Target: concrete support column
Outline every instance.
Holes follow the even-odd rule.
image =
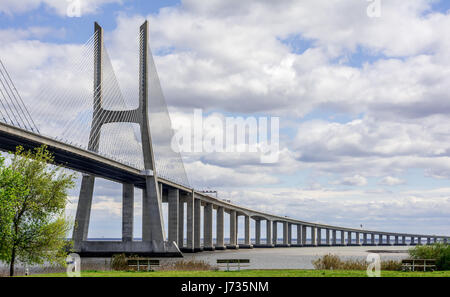
[[[367,233],[363,233],[363,245],[367,245],[368,243],[367,237]]]
[[[399,238],[397,234],[395,237],[395,239],[394,244],[397,245],[399,245]]]
[[[305,246],[307,242],[306,239],[307,241],[307,226],[303,225],[302,226],[302,237],[301,235],[302,241],[302,246]]]
[[[250,236],[250,217],[246,215],[243,217],[245,218],[244,229],[244,245],[241,247],[247,248],[251,248],[253,247],[251,243]]]
[[[378,245],[383,245],[383,236],[384,235],[380,234],[379,235]]]
[[[418,244],[421,245],[422,243],[422,238],[420,237],[418,237]]]
[[[178,232],[179,228],[178,224],[179,214],[179,190],[174,188],[169,188],[168,191],[168,221],[169,233],[168,240],[174,242],[178,244]]]
[[[275,221],[273,221],[273,236],[272,241],[273,239],[273,244],[276,245],[277,243],[278,236],[277,233],[278,229],[277,228],[277,222]]]
[[[387,245],[390,245],[391,244],[390,239],[390,235],[387,235],[386,237],[386,241]]]
[[[332,232],[332,245],[335,246],[337,245],[337,230],[333,229]]]
[[[224,208],[220,206],[217,208],[216,225],[216,244],[215,248],[218,250],[222,250],[225,249],[224,240]]]
[[[122,241],[126,242],[133,241],[133,236],[134,214],[134,184],[128,184],[124,183],[122,186],[123,195],[122,198]]]
[[[414,245],[415,243],[415,237],[411,236],[410,239],[410,245]]]
[[[200,251],[202,250],[201,245],[201,202],[199,199],[195,199],[194,204],[194,250],[196,251]]]
[[[194,250],[194,193],[192,192],[191,194],[187,196],[186,209],[187,209],[186,214],[187,218],[186,219],[187,223],[186,228],[186,235],[187,241],[185,250],[189,252],[193,252]]]
[[[352,233],[353,232],[349,231],[347,233],[347,245],[351,245],[353,244],[352,241]]]
[[[287,233],[289,233],[288,229],[289,225],[288,222],[283,222],[283,245],[288,245],[289,238],[289,234]]]
[[[360,245],[360,233],[359,232],[355,232],[356,239],[355,243],[356,241],[356,245]]]
[[[316,228],[316,235],[317,241],[316,245],[318,246],[322,245],[322,239],[321,235],[322,231],[321,233],[322,229],[320,228]]]
[[[292,224],[290,223],[288,223],[288,240],[287,244],[290,245],[292,244]]]
[[[403,235],[402,238],[402,245],[406,245],[406,236]]]
[[[255,222],[255,245],[261,245],[261,221],[260,219],[256,219]]]
[[[75,224],[73,234],[73,238],[75,245],[75,249],[78,249],[78,245],[80,245],[82,241],[86,241],[88,237],[88,233],[90,220],[91,207],[92,203],[95,178],[94,176],[86,175],[83,174],[82,179],[80,191],[78,204],[76,214]]]
[[[266,245],[271,247],[272,245],[273,247],[272,230],[272,221],[268,220],[266,220]]]
[[[430,245],[431,243],[431,239],[429,236],[427,239],[427,245]]]
[[[326,245],[330,245],[330,229],[325,229],[326,231]]]
[[[315,226],[311,226],[311,245],[313,246],[317,246],[316,236],[317,232],[315,231],[317,231]]]
[[[226,247],[228,248],[236,248],[238,247],[237,242],[237,215],[235,210],[231,210],[230,213],[230,237],[230,242],[229,246]]]
[[[341,245],[344,246],[346,245],[345,236],[345,231],[342,230],[340,231],[341,235]]]
[[[203,246],[204,244],[204,250],[214,250],[212,235],[213,215],[213,206],[211,203],[207,203],[204,207],[204,218],[203,235],[204,241]]]
[[[297,245],[299,245],[299,246],[303,244],[302,228],[304,226],[300,225],[297,225]]]
[[[179,212],[178,221],[178,246],[179,248],[183,248],[184,246],[184,228],[185,224],[184,217],[184,200],[183,202],[180,198],[179,205],[178,214]]]

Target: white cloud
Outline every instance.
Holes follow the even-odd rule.
[[[0,8],[0,13],[4,13],[10,15],[19,14],[35,10],[42,6],[43,6],[61,16],[66,16],[68,9],[71,5],[79,3],[81,6],[81,14],[91,14],[97,12],[102,5],[110,3],[122,3],[124,0],[22,0],[18,1],[14,0],[2,0]]]
[[[186,167],[195,187],[221,187],[236,201],[299,218],[359,226],[362,219],[377,227],[392,226],[382,222],[392,218],[405,229],[414,229],[407,223],[423,221],[448,227],[446,208],[448,193],[402,193],[398,195],[379,189],[340,192],[329,188],[338,183],[355,187],[368,185],[368,178],[379,178],[381,185],[391,186],[405,183],[415,189],[403,175],[410,169],[421,169],[429,178],[450,179],[450,106],[449,102],[450,86],[450,42],[447,37],[450,20],[450,14],[429,12],[431,1],[383,0],[381,19],[371,19],[366,16],[367,1],[305,1],[300,4],[294,0],[271,1],[213,1],[185,0],[181,6],[162,9],[158,14],[129,16],[122,13],[117,19],[117,27],[105,35],[117,76],[124,89],[137,89],[137,29],[146,16],[150,20],[151,44],[164,91],[175,122],[183,123],[193,108],[200,107],[207,111],[230,113],[281,115],[281,126],[293,130],[282,135],[280,162],[269,166],[260,165],[257,158],[244,154],[186,154]],[[47,43],[31,40],[47,35],[47,29],[33,27],[28,30],[4,29],[0,30],[0,55],[7,64],[24,98],[33,98],[39,88],[38,82],[47,80],[56,88],[71,89],[76,82],[65,79],[68,53],[76,54],[80,45]],[[22,13],[44,5],[61,15],[65,14],[65,1],[7,1],[0,8],[6,14]],[[260,185],[276,185],[287,180],[292,184],[308,183],[314,191],[298,191],[292,188],[269,191]],[[306,50],[294,51],[288,40],[295,37],[305,45]],[[116,202],[105,199],[97,205],[99,212],[110,206],[117,212]],[[103,4],[114,1],[92,1],[87,13],[94,13]],[[345,115],[346,120],[335,122],[328,115]],[[300,119],[314,110],[313,120]],[[307,174],[306,183],[302,177],[290,176],[296,173]],[[258,187],[244,192],[249,185]],[[323,177],[336,182],[322,182]],[[52,129],[59,128],[57,122]]]
[[[352,186],[364,186],[368,184],[368,182],[366,178],[360,175],[353,175],[355,176],[345,177],[338,181],[334,182],[334,184]]]
[[[380,183],[382,185],[393,186],[402,185],[406,183],[406,181],[402,179],[390,176],[386,176],[388,177],[383,178]]]

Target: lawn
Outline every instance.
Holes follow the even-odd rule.
[[[108,271],[83,271],[81,274],[82,277],[366,277],[366,271],[355,271],[321,270],[243,270],[241,271],[165,271],[143,272]],[[381,276],[384,277],[450,277],[450,271],[420,272],[382,271]],[[51,274],[42,274],[32,275],[32,277],[65,277],[66,273],[55,273]]]

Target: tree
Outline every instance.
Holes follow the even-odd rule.
[[[12,159],[10,165],[6,166],[3,158],[0,162],[0,260],[10,264],[10,275],[13,276],[16,261],[28,264],[42,264],[46,262],[53,264],[63,262],[66,254],[66,237],[71,226],[64,213],[67,202],[67,191],[74,186],[74,175],[65,173],[61,167],[52,165],[54,158],[44,145],[32,151],[26,151],[19,145]]]

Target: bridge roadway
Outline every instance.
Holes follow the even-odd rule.
[[[396,233],[340,227],[303,221],[253,210],[205,194],[163,178],[158,178],[163,202],[169,203],[169,236],[168,240],[176,242],[180,249],[187,252],[231,248],[272,247],[336,245],[406,245],[409,237],[408,244],[428,244],[438,241],[447,242],[450,236]],[[80,147],[9,125],[0,122],[0,150],[7,151],[14,151],[19,144],[28,150],[45,144],[53,154],[55,163],[61,166],[86,174],[92,175],[139,188],[144,188],[146,172],[96,153],[87,150]],[[129,222],[127,227],[123,226],[123,238],[132,238],[133,222],[133,210],[127,212],[123,211],[123,221]],[[238,245],[237,240],[238,217],[244,216],[245,243]],[[226,246],[224,240],[224,213],[230,213],[230,242]],[[217,210],[216,229],[216,242],[213,243],[212,233],[213,209]],[[250,239],[250,219],[255,220],[254,245]],[[261,238],[261,221],[266,222],[266,240],[263,244]],[[201,207],[204,207],[203,222],[203,245],[200,239]],[[282,242],[278,242],[277,228],[279,223],[283,225]],[[295,224],[297,228],[297,239],[294,244],[292,237],[292,228]],[[310,243],[306,241],[307,229],[309,229]],[[183,218],[185,203],[187,208],[187,217]],[[187,228],[183,228],[186,219]]]

